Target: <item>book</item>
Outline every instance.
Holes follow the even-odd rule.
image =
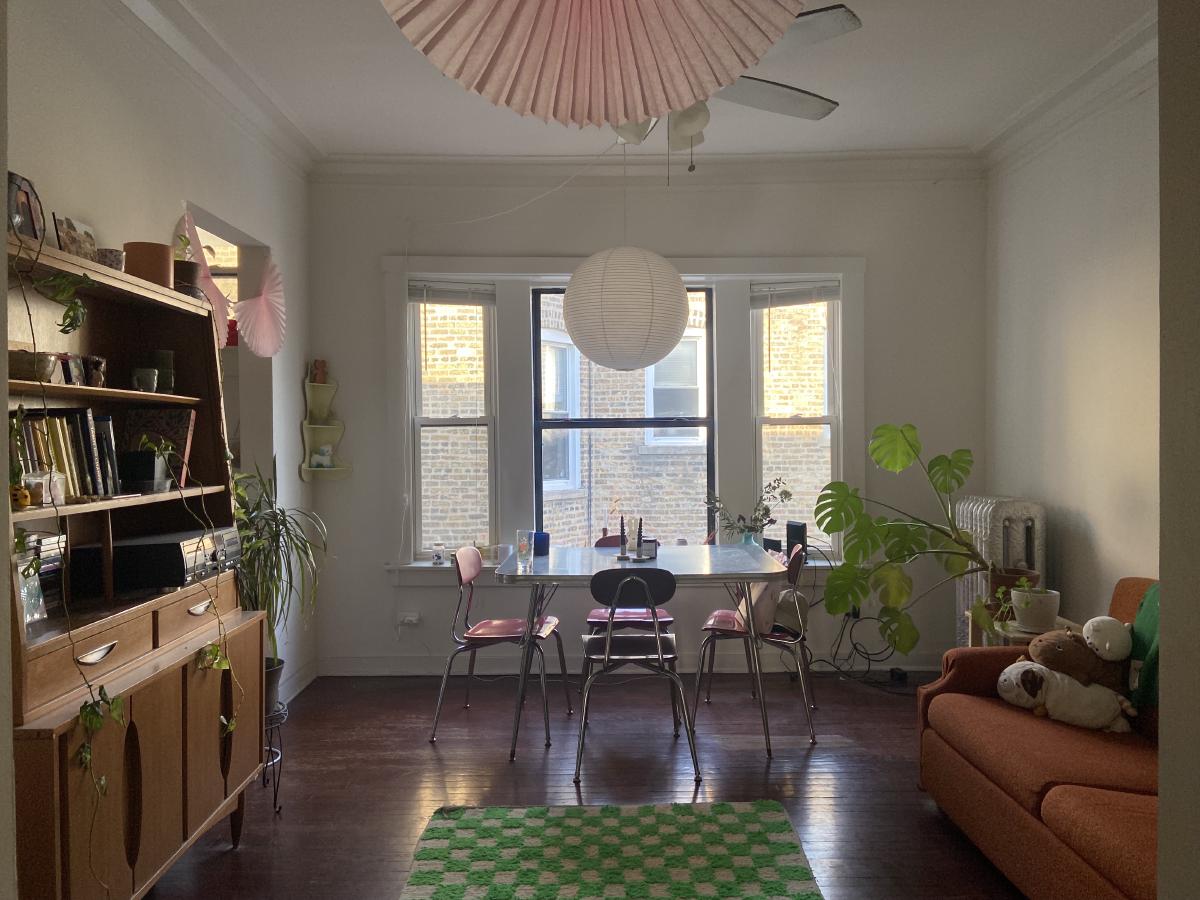
[[[98,445],[103,463],[102,468],[111,496],[121,493],[121,489],[117,465],[117,455],[112,416],[94,416],[94,421],[97,431]]]
[[[87,455],[91,478],[96,493],[107,496],[111,493],[105,489],[101,469],[93,413],[90,408],[83,408],[79,414],[78,421],[81,429],[85,453]]]
[[[141,440],[144,436],[155,442],[166,440],[172,445],[178,458],[172,457],[171,471],[179,486],[186,486],[191,443],[196,419],[196,411],[191,409],[153,408],[132,408],[125,416],[125,447],[129,450],[141,449]]]

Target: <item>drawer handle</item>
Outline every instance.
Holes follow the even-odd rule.
[[[189,615],[197,617],[205,615],[212,607],[214,601],[210,598],[187,609]]]
[[[95,665],[99,663],[104,659],[116,648],[118,641],[114,640],[109,643],[81,655],[76,658],[76,662],[80,665],[87,666]]]

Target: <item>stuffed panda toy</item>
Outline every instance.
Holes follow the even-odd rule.
[[[1001,674],[997,684],[997,690],[1000,697],[1011,704],[1034,711],[1035,715],[1048,716],[1054,720],[1087,728],[1115,732],[1130,732],[1131,726],[1125,715],[1136,715],[1136,711],[1125,697],[1102,685],[1094,683],[1085,686],[1074,678],[1031,661],[1022,660],[1007,667]]]

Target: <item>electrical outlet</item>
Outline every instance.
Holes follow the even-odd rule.
[[[397,621],[398,625],[406,627],[414,627],[420,624],[421,617],[419,612],[402,612],[398,614]]]

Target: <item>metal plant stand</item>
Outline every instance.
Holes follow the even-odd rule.
[[[284,702],[278,701],[273,711],[266,716],[264,723],[265,741],[265,758],[262,774],[262,782],[264,789],[270,781],[273,791],[273,807],[276,814],[281,813],[281,806],[279,802],[279,782],[281,774],[283,754],[282,741],[282,728],[288,717],[288,707]]]

